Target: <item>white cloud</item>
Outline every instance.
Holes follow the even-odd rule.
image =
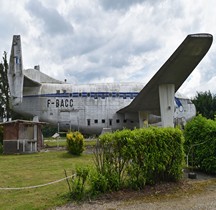
[[[22,38],[23,56],[25,69],[40,64],[42,71],[56,78],[75,83],[132,81],[146,83],[150,79],[169,57],[189,33],[209,32],[215,35],[216,31],[215,25],[216,17],[214,9],[216,5],[216,1],[210,0],[205,2],[201,0],[181,0],[177,1],[167,0],[160,1],[140,0],[128,1],[130,0],[76,0],[72,1],[68,0],[61,1],[55,0],[24,0],[20,1],[12,0],[1,0],[1,5],[0,10],[2,17],[0,21],[1,32],[0,41],[0,48],[1,52],[6,51],[10,53],[11,40],[13,34],[21,34]],[[216,48],[214,43],[206,57],[201,62],[181,88],[182,92],[192,96],[198,91],[202,91],[206,90],[215,91],[214,84],[216,73],[216,64],[215,60]]]
[[[40,20],[42,27],[43,25],[44,33],[48,33],[50,36],[54,36],[60,34],[64,35],[65,34],[72,33],[73,31],[73,26],[61,15],[59,13],[55,8],[50,8],[44,7],[44,6],[40,1],[36,0],[32,1],[30,1],[26,4],[26,8],[29,14],[30,14],[36,18],[36,21]]]

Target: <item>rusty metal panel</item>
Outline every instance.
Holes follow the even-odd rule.
[[[18,138],[18,124],[14,123],[6,125],[4,125],[4,139],[11,140],[17,140]]]

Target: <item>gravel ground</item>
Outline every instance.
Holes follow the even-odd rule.
[[[85,202],[78,204],[71,203],[66,205],[62,207],[57,207],[56,210],[72,210],[76,209],[83,210],[121,210],[125,209],[148,210],[169,210],[173,209],[180,210],[216,210],[216,177],[208,176],[204,174],[198,173],[197,175],[197,179],[188,179],[186,174],[182,182],[177,184],[173,183],[162,184],[152,187],[146,187],[145,190],[138,192],[125,192],[123,191],[106,195],[96,200]]]

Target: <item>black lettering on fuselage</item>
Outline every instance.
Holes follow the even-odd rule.
[[[56,99],[56,108],[60,107],[59,106],[59,99]]]
[[[68,107],[72,108],[73,106],[73,99],[69,99],[67,98],[65,99],[56,99],[55,101],[51,101],[51,99],[47,99],[47,108],[52,107],[52,105],[55,105],[56,109],[57,108],[61,107],[59,108],[65,107],[67,108]]]
[[[61,107],[64,107],[64,101],[65,100],[61,99]]]
[[[68,99],[65,99],[65,107],[68,107]]]
[[[49,98],[47,101],[47,106],[48,108],[51,102],[51,100]]]
[[[73,107],[73,99],[70,99],[70,107]]]

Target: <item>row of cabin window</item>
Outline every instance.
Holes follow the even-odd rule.
[[[87,119],[87,125],[90,126],[91,122],[91,120],[89,119]],[[111,127],[112,123],[112,119],[109,119],[109,124]],[[97,124],[98,123],[98,119],[94,119],[94,123]],[[107,120],[103,119],[102,118],[101,123],[105,123],[106,121]],[[120,119],[116,119],[116,122],[117,124],[120,123]],[[127,123],[127,120],[123,120],[123,123]],[[133,123],[133,121],[129,121],[132,123]]]
[[[131,98],[131,99],[137,96],[139,94],[137,93],[121,93],[117,92],[103,93],[97,93],[91,92],[93,93],[87,92],[89,93],[85,92],[82,92],[84,93],[69,93],[69,96],[72,97],[94,97],[95,99],[99,97],[101,97],[103,99],[107,97],[123,97],[124,99],[127,98]],[[59,94],[60,94],[60,90],[57,90],[56,93]],[[63,90],[63,94],[66,94],[66,90]]]

